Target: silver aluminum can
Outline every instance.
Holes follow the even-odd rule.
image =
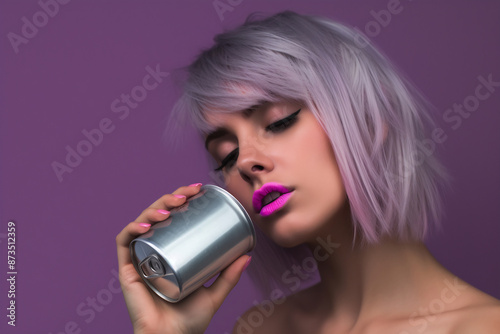
[[[230,194],[226,190],[214,185],[203,185],[198,193],[187,200],[182,206],[172,209],[169,218],[152,226],[148,232],[136,238],[130,243],[131,259],[137,271],[144,281],[155,293],[166,301],[174,303],[181,300],[197,289],[218,273],[231,264],[235,260],[253,249],[256,243],[256,236],[252,221],[242,205]]]

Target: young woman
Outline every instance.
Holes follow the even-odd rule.
[[[273,303],[272,313],[256,318],[259,306],[249,309],[234,326],[234,333],[497,333],[500,329],[500,301],[474,288],[445,269],[429,252],[422,241],[441,216],[440,185],[446,185],[447,175],[434,155],[421,150],[421,143],[428,138],[433,125],[428,105],[411,86],[368,41],[351,29],[326,19],[284,12],[265,19],[250,20],[235,30],[216,36],[214,46],[203,52],[189,68],[184,94],[174,108],[174,115],[187,115],[203,136],[207,150],[214,159],[226,187],[246,208],[257,228],[266,238],[259,238],[254,258],[265,252],[265,257],[273,259],[273,252],[300,247],[308,249],[315,262],[307,261],[308,268],[317,267],[320,283],[285,296],[276,288],[267,296]],[[250,257],[246,254],[227,267],[210,287],[203,287],[178,304],[169,304],[149,292],[131,264],[128,247],[131,240],[168,216],[168,210],[182,204],[201,189],[199,183],[179,189],[158,199],[117,236],[121,284],[135,333],[203,333],[212,318],[249,263]],[[287,282],[284,273],[290,261],[255,261],[251,268],[262,281]],[[294,266],[297,273],[303,268]]]

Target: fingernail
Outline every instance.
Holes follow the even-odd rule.
[[[183,195],[176,195],[178,194],[174,195],[174,197],[179,198],[184,198],[187,196]]]
[[[251,261],[252,257],[250,256],[247,260],[243,268],[243,271],[247,268]]]
[[[152,224],[144,223],[143,223],[138,224],[142,227],[150,227],[151,225]]]
[[[188,186],[192,187],[191,186],[193,187],[200,186],[203,184],[201,183],[195,183]]]
[[[160,214],[166,215],[170,213],[169,211],[163,210],[157,210],[157,212],[162,213]]]

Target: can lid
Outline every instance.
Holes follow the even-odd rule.
[[[146,258],[138,265],[140,269],[140,273],[143,277],[148,279],[166,276],[167,274],[166,270],[156,254],[152,254]]]
[[[162,257],[160,252],[154,245],[139,239],[137,240],[133,240],[130,246],[132,261],[137,271],[145,283],[159,296],[163,299],[169,302],[176,302],[180,299],[181,293],[180,287],[181,285],[173,270],[166,260]]]

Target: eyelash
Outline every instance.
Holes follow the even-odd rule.
[[[301,108],[295,112],[287,117],[280,120],[271,124],[271,125],[267,126],[265,130],[275,133],[279,133],[287,129],[297,121],[297,116],[301,110]],[[239,148],[237,148],[231,152],[222,160],[221,165],[214,171],[221,171],[224,167],[231,168],[236,161],[238,157],[239,152]],[[228,164],[231,163],[231,165]]]

